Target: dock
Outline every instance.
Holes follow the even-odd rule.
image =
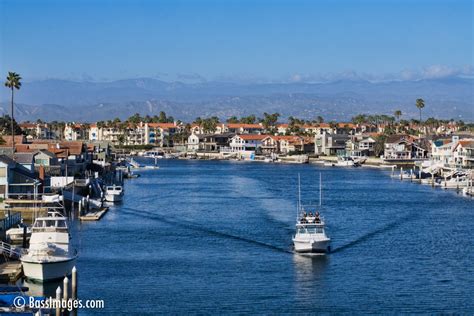
[[[83,215],[79,216],[79,219],[82,221],[97,221],[101,219],[107,212],[109,208],[108,207],[104,207],[96,211],[89,212]]]
[[[22,275],[22,266],[21,262],[17,261],[11,261],[0,264],[0,282],[3,283],[16,282]]]

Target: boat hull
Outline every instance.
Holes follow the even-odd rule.
[[[62,279],[67,276],[71,275],[74,265],[75,267],[76,257],[74,257],[59,261],[48,262],[32,261],[27,261],[21,260],[25,277],[29,279],[42,282],[47,281]]]
[[[293,241],[294,245],[294,250],[299,253],[326,253],[330,251],[330,242],[329,240],[319,241],[299,241],[294,239]]]
[[[105,196],[105,200],[108,202],[118,202],[122,201],[123,194],[106,194]]]

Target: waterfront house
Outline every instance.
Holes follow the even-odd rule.
[[[198,135],[199,139],[198,151],[205,152],[220,152],[222,148],[229,148],[230,139],[236,135],[233,133],[224,133],[222,134],[208,134]]]
[[[453,160],[455,167],[459,168],[472,169],[474,168],[474,139],[462,139],[455,144],[453,148]]]
[[[457,134],[448,139],[436,139],[431,142],[431,158],[434,163],[444,167],[455,168],[465,168],[472,169],[474,166],[474,138],[461,139]]]
[[[230,143],[229,144],[231,153],[232,152],[254,151],[257,152],[261,151],[262,141],[268,135],[250,134],[243,134],[239,135],[236,135],[230,139]]]
[[[329,156],[332,155],[336,155],[340,151],[344,151],[346,148],[346,143],[349,138],[349,134],[331,134],[324,132],[320,134],[315,135],[314,142],[314,153],[318,155],[325,155]]]
[[[386,140],[384,148],[384,160],[413,160],[424,159],[428,157],[429,150],[426,146],[426,142],[417,138],[413,136],[407,135],[390,135]]]
[[[193,133],[188,137],[187,144],[187,151],[197,151],[199,148],[199,143],[200,139],[198,135],[194,133]]]
[[[34,175],[34,173],[20,165],[16,161],[5,155],[0,155],[0,197],[6,199],[13,199],[15,200],[28,198],[33,195],[40,183],[38,179]]]
[[[262,152],[265,154],[277,153],[280,154],[287,154],[293,152],[307,152],[313,148],[314,143],[310,138],[306,137],[291,135],[269,135],[262,139],[261,143]]]
[[[375,150],[375,145],[376,141],[373,137],[359,134],[352,136],[346,142],[346,152],[350,153],[350,155],[357,156],[374,156]]]

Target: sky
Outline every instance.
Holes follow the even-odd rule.
[[[449,0],[397,0],[371,1],[363,0],[317,1],[287,0],[222,1],[194,0],[183,1],[81,0],[0,0],[0,72],[17,71],[27,80],[54,78],[99,81],[141,77],[150,77],[170,81],[196,81],[213,80],[266,82],[270,81],[287,82],[312,81],[359,77],[371,79],[415,79],[473,75],[474,30],[473,21],[473,1]]]

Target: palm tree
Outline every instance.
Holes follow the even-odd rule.
[[[402,112],[401,110],[397,110],[394,112],[394,116],[398,119],[396,120],[399,121],[401,116],[402,116]]]
[[[8,72],[8,75],[6,79],[5,86],[6,87],[11,89],[11,125],[12,145],[12,149],[14,154],[15,148],[15,141],[14,136],[15,138],[14,125],[14,89],[15,89],[19,90],[21,86],[21,79],[22,79],[20,75],[14,72]]]
[[[421,112],[424,107],[425,107],[424,100],[420,98],[416,100],[416,106],[419,110],[420,114],[420,125],[422,121],[422,119]]]

